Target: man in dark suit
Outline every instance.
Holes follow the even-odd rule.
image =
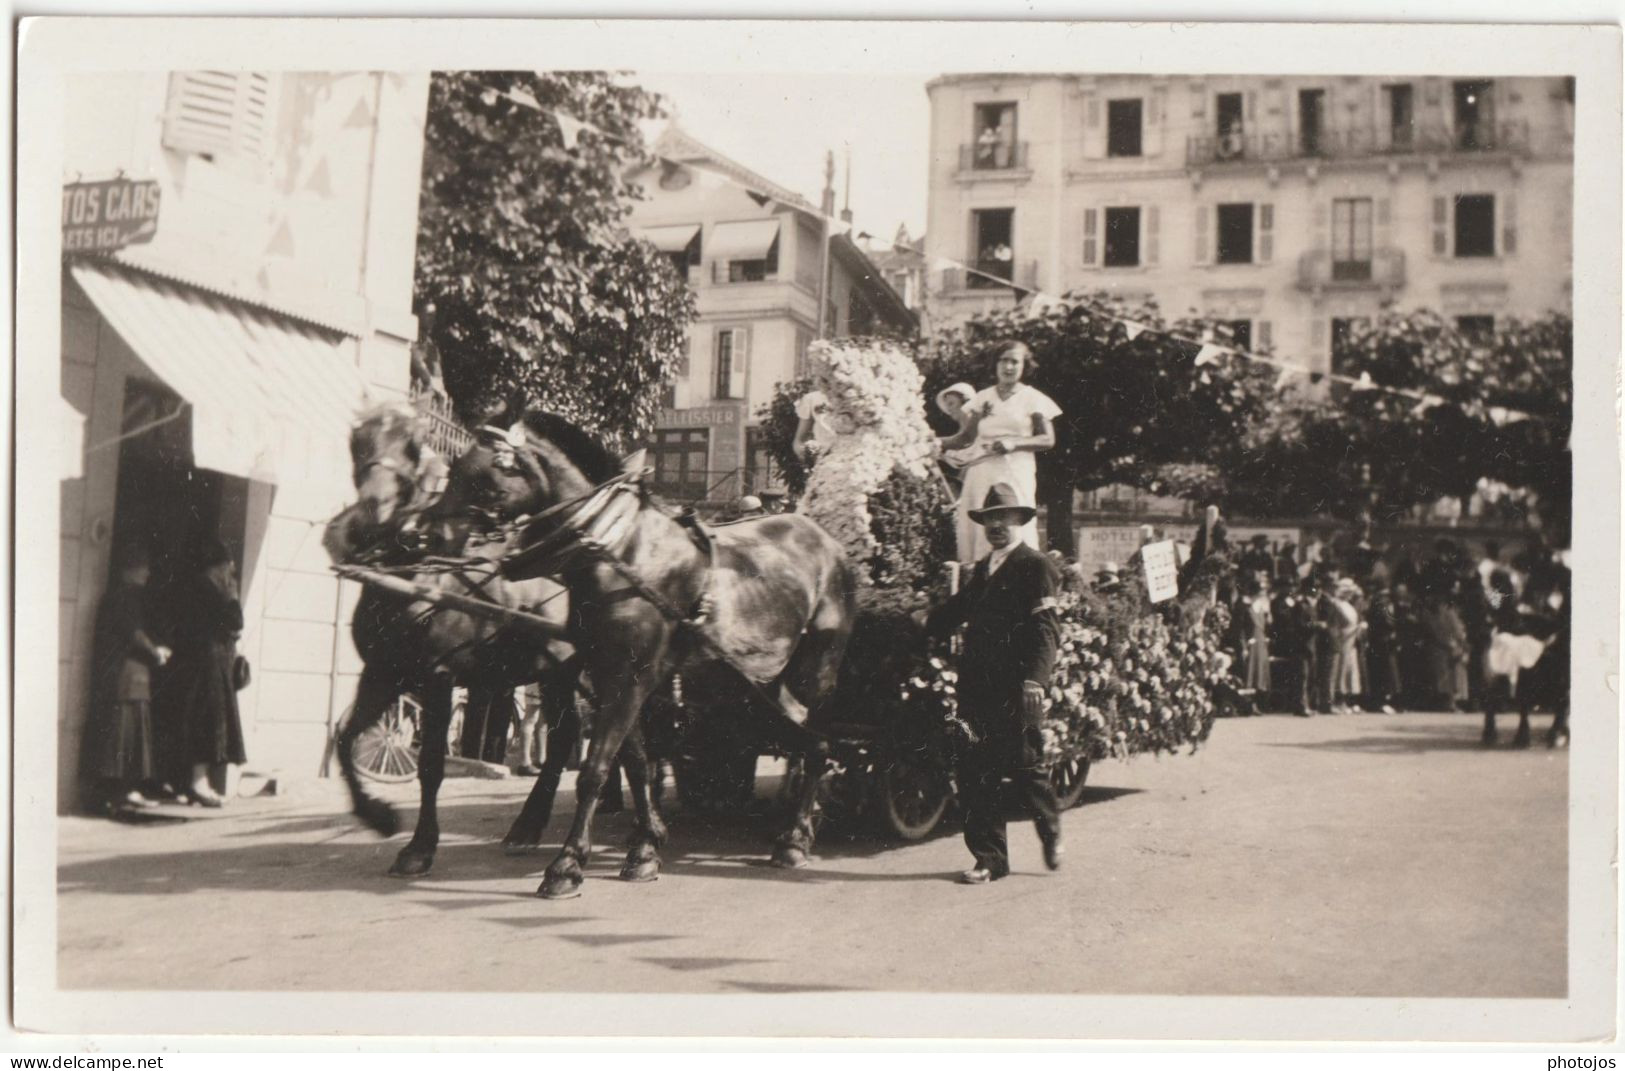
[[[1058,869],[1063,852],[1057,799],[1041,762],[1042,703],[1059,640],[1055,598],[1060,578],[1053,564],[1042,554],[1014,538],[1016,530],[1034,518],[1036,509],[1022,504],[1009,483],[991,487],[982,509],[970,511],[970,517],[985,528],[991,554],[977,563],[968,584],[926,618],[927,629],[940,636],[966,624],[958,683],[960,712],[977,737],[966,748],[959,766],[959,792],[964,814],[964,837],[976,863],[959,878],[967,884],[984,884],[1009,874],[1009,854],[1000,788],[1007,776],[1024,808],[1035,817],[1047,867]]]

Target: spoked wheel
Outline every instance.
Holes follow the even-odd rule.
[[[1071,809],[1079,802],[1085,786],[1090,767],[1090,760],[1086,758],[1071,758],[1058,761],[1051,768],[1049,776],[1061,810]]]
[[[357,772],[367,779],[387,783],[399,783],[412,780],[418,772],[418,734],[423,712],[421,702],[412,694],[402,694],[385,712],[383,716],[357,738],[354,755]]]
[[[945,772],[928,765],[924,756],[912,751],[901,750],[876,768],[876,814],[882,832],[907,841],[921,840],[929,835],[940,822],[948,806],[951,790]]]

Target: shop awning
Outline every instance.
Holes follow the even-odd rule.
[[[72,275],[106,320],[146,366],[191,405],[193,463],[199,467],[276,483],[320,484],[329,493],[347,488],[349,475],[345,450],[350,424],[364,397],[364,382],[355,364],[353,343],[345,338],[248,305],[154,277],[108,265],[84,263],[73,266]]]
[[[686,250],[700,230],[700,224],[685,224],[642,228],[636,231],[638,236],[653,243],[661,252],[676,253]]]
[[[765,259],[779,234],[780,222],[776,219],[718,223],[713,226],[706,254],[708,259],[727,261]]]

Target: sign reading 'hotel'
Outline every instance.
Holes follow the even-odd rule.
[[[160,187],[157,181],[120,178],[106,181],[67,184],[63,189],[62,218],[64,252],[109,252],[134,244],[150,242],[156,233],[160,204]]]

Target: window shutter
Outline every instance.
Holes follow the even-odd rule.
[[[1432,255],[1436,258],[1448,257],[1450,251],[1450,238],[1449,227],[1451,211],[1451,198],[1437,195],[1433,198],[1432,215]]]
[[[1148,206],[1142,212],[1143,227],[1144,231],[1142,246],[1144,253],[1143,260],[1146,265],[1158,265],[1160,257],[1160,212],[1158,206]]]
[[[1516,201],[1515,194],[1509,193],[1504,198],[1502,244],[1501,255],[1514,255],[1517,251],[1517,234]]]
[[[1244,102],[1244,120],[1250,126],[1254,120],[1255,116],[1256,92],[1250,90],[1245,93]]]
[[[1142,154],[1147,157],[1158,157],[1163,152],[1164,140],[1164,127],[1167,111],[1167,89],[1155,87],[1145,102],[1142,135]]]
[[[1317,354],[1323,351],[1327,344],[1327,320],[1317,318],[1311,322],[1311,348]]]
[[[1085,127],[1084,132],[1084,156],[1089,159],[1104,159],[1106,148],[1105,125],[1102,120],[1102,106],[1099,96],[1091,93],[1084,96]]]
[[[274,76],[257,72],[225,72],[193,71],[172,74],[164,118],[162,146],[175,151],[210,156],[236,153],[256,160],[269,157],[274,131],[277,96]]]
[[[1209,206],[1199,204],[1196,208],[1195,221],[1195,260],[1197,264],[1208,264],[1211,260],[1211,252],[1209,238]]]
[[[1094,208],[1088,208],[1084,210],[1083,225],[1083,262],[1085,266],[1099,266],[1098,216],[1098,210]]]
[[[1256,351],[1267,353],[1273,348],[1272,325],[1270,321],[1261,320],[1256,323]]]
[[[1326,201],[1322,200],[1316,202],[1313,208],[1313,241],[1316,248],[1322,249],[1331,247],[1333,243],[1330,231],[1330,208]]]
[[[1273,243],[1274,239],[1273,230],[1273,203],[1263,203],[1258,206],[1258,228],[1257,263],[1270,263],[1273,259]]]
[[[1374,206],[1375,224],[1374,243],[1380,251],[1392,246],[1391,228],[1391,212],[1390,203],[1387,198],[1378,198]]]
[[[1206,93],[1205,86],[1200,83],[1194,83],[1190,85],[1191,101],[1191,118],[1199,120],[1204,118],[1206,114]]]
[[[733,338],[733,350],[729,381],[729,397],[737,399],[745,398],[746,381],[749,353],[749,331],[743,328],[737,328],[732,330]]]

